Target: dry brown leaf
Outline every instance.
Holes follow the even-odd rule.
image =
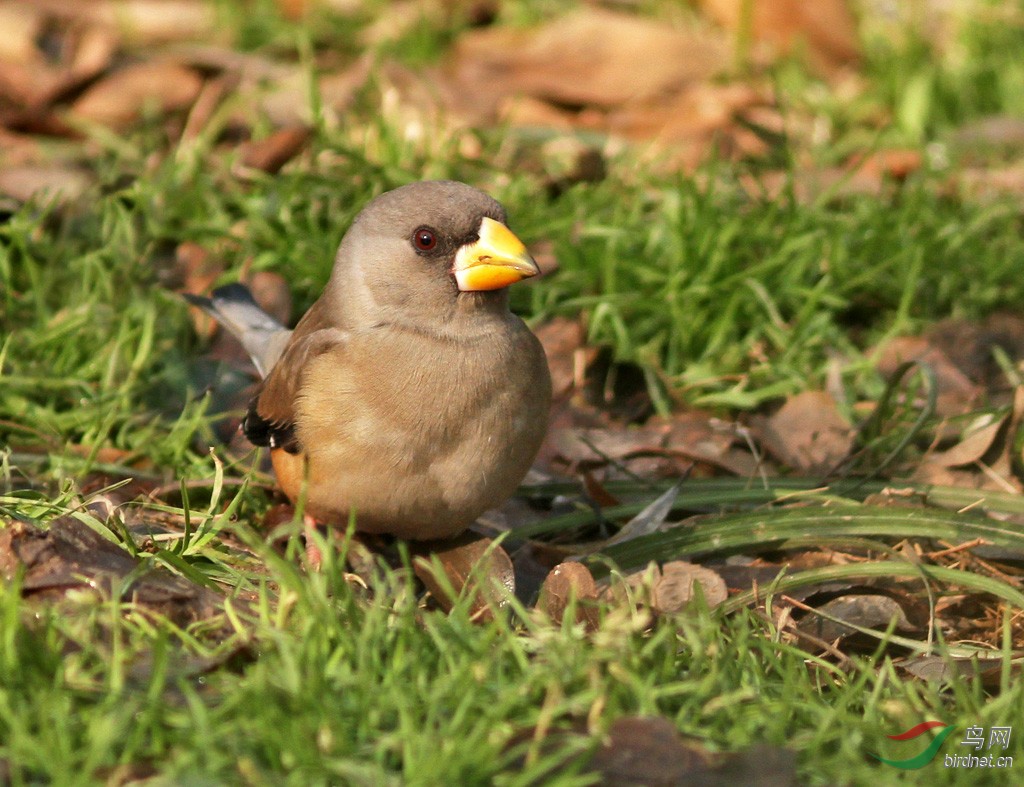
[[[595,605],[598,597],[597,587],[591,572],[580,562],[563,562],[554,567],[546,577],[540,592],[537,607],[545,612],[554,622],[561,624],[571,599],[576,601],[575,617],[576,622],[585,624],[588,630],[596,630],[599,620],[598,610]]]
[[[613,722],[602,745],[593,756],[588,765],[587,770],[600,776],[599,785],[646,785],[664,787],[669,785],[706,784],[712,776],[709,753],[696,745],[685,742],[671,721],[656,717],[622,717]]]
[[[238,88],[238,77],[233,74],[222,74],[206,80],[189,110],[180,137],[182,143],[189,143],[199,139],[209,134],[209,126],[225,98],[229,96]]]
[[[912,361],[929,365],[935,374],[938,395],[937,410],[939,415],[949,416],[960,415],[970,410],[982,392],[949,358],[942,350],[934,346],[928,339],[921,337],[896,337],[885,344],[881,351],[878,362],[878,369],[881,374],[888,377],[895,373],[898,367],[905,362]]]
[[[670,99],[665,100],[633,103],[609,112],[606,125],[610,131],[635,141],[648,140],[655,142],[654,155],[667,150],[671,152],[671,163],[688,168],[695,167],[715,143],[721,156],[754,156],[763,154],[767,149],[765,141],[735,122],[750,109],[763,105],[766,100],[759,91],[745,84],[710,84],[698,83],[683,89]]]
[[[0,168],[0,193],[11,197],[21,202],[36,199],[47,201],[53,200],[60,204],[72,202],[81,197],[94,181],[86,171],[69,164],[53,163],[55,164],[30,164],[10,166]]]
[[[88,89],[71,107],[71,117],[120,129],[141,120],[150,110],[162,114],[183,109],[191,105],[199,95],[203,84],[202,79],[194,70],[170,61],[140,62],[116,72]]]
[[[0,29],[3,33],[0,37],[0,61],[28,63],[36,60],[39,56],[37,44],[45,23],[45,16],[41,9],[25,3],[0,3]]]
[[[577,113],[556,106],[541,99],[525,95],[514,95],[504,97],[495,109],[499,120],[509,125],[527,128],[532,127],[540,127],[570,132],[584,124]],[[470,117],[480,122],[487,122],[494,119],[490,117]],[[599,118],[599,122],[591,125],[599,129],[603,124],[603,113]]]
[[[954,132],[952,141],[955,146],[976,147],[980,146],[1017,149],[1024,149],[1024,118],[1007,115],[991,116],[968,122],[961,126]]]
[[[778,199],[791,189],[801,203],[813,202],[826,194],[833,197],[865,194],[881,196],[884,192],[884,180],[877,175],[862,168],[836,167],[800,167],[795,172],[777,171],[741,176],[740,183],[748,193],[759,198]]]
[[[695,594],[694,587],[700,585],[703,596],[709,608],[713,608],[724,602],[729,595],[724,579],[712,569],[683,561],[671,561],[662,565],[660,578],[656,580],[653,590],[654,595],[653,600],[654,609],[661,614],[670,614],[682,611],[693,599]]]
[[[0,60],[0,104],[8,103],[21,108],[35,109],[46,103],[46,98],[55,92],[61,81],[62,75],[59,69],[42,61],[13,62]],[[11,126],[11,122],[7,119],[4,124]]]
[[[314,4],[314,0],[276,0],[276,4],[283,16],[288,19],[293,21],[301,19],[308,11],[310,7]]]
[[[917,628],[908,620],[905,612],[898,602],[889,596],[878,594],[853,594],[835,598],[817,607],[823,612],[841,621],[865,628],[885,630],[894,619],[896,631],[912,631]],[[825,642],[832,642],[857,633],[856,629],[815,614],[811,610],[798,624],[799,629]]]
[[[558,399],[571,393],[576,382],[582,380],[584,370],[594,358],[597,352],[596,348],[584,347],[585,329],[580,321],[563,317],[557,317],[538,327],[535,332],[544,349],[552,379],[553,398]]]
[[[757,459],[748,451],[735,449],[733,445],[737,438],[737,427],[698,410],[673,414],[669,423],[669,431],[665,441],[666,450],[701,463],[716,467],[741,477],[753,477],[761,468]],[[657,423],[659,419],[652,419],[648,425]]]
[[[506,552],[491,540],[472,533],[467,533],[450,540],[417,542],[413,547],[416,555],[412,565],[417,576],[446,611],[451,611],[458,597],[468,591],[473,593],[471,615],[475,621],[483,622],[493,619],[497,609],[504,607],[507,602],[499,587],[511,594],[515,591],[514,568]],[[436,557],[447,581],[438,578],[432,557]],[[452,597],[448,584],[457,596]]]
[[[117,32],[130,44],[141,45],[208,38],[217,28],[217,12],[213,5],[193,0],[91,0],[87,2],[68,2],[64,0],[33,0],[35,6],[65,22],[76,21],[105,26]]]
[[[643,452],[660,451],[663,447],[666,431],[665,427],[621,427],[617,428],[566,429],[549,436],[548,440],[561,458],[571,463],[605,464],[609,461],[620,460]]]
[[[233,58],[233,53],[198,51],[193,53],[194,61],[211,60],[240,71],[242,78],[239,95],[242,100],[236,113],[241,124],[248,124],[254,116],[268,119],[275,128],[308,125],[314,122],[308,70],[300,67],[286,67],[257,58]],[[344,69],[319,76],[317,82],[320,108],[324,119],[336,124],[340,121],[360,90],[366,85],[370,75],[372,60],[363,56]]]
[[[827,473],[848,455],[852,447],[855,434],[853,429],[838,411],[835,401],[830,394],[820,391],[806,391],[789,398],[777,412],[770,417],[756,416],[751,423],[766,449],[787,465],[795,469],[814,474]]]
[[[806,52],[810,64],[827,75],[856,62],[860,55],[859,40],[855,18],[844,0],[816,0],[810,3],[799,0],[701,0],[700,4],[710,16],[732,32],[738,41],[747,29],[760,47],[755,56],[763,62],[769,62],[779,55]]]
[[[15,166],[44,163],[50,159],[49,152],[52,146],[44,146],[37,137],[26,134],[20,134],[9,131],[0,126],[0,168]]]
[[[504,96],[526,95],[560,105],[610,107],[633,102],[663,98],[692,83],[709,79],[726,66],[726,45],[707,31],[680,31],[662,23],[589,7],[530,30],[499,27],[470,32],[457,41],[448,71],[457,88],[458,108],[474,121],[493,120]]]
[[[854,169],[861,169],[865,176],[881,181],[887,178],[898,180],[904,180],[923,166],[924,160],[921,152],[913,149],[891,149],[878,151],[864,155],[855,155],[847,165]]]
[[[47,62],[36,62],[32,64],[32,71],[35,77],[32,94],[26,96],[25,105],[35,112],[40,112],[77,91],[108,68],[113,60],[120,42],[116,34],[102,26],[90,26],[83,29],[75,29],[62,36],[61,43],[62,56],[59,64],[54,65]]]
[[[900,660],[894,660],[894,665],[902,671],[916,678],[932,683],[942,683],[965,677],[970,679],[979,680],[984,688],[990,691],[998,691],[1001,685],[1006,664],[1005,659],[998,650],[993,650],[987,657],[982,650],[976,657],[966,658],[957,658],[945,656],[919,655]],[[1010,675],[1013,680],[1019,679],[1024,665],[1020,659],[1015,659],[1010,662]]]
[[[973,198],[998,199],[1009,196],[1018,197],[1024,196],[1024,165],[1015,163],[1006,166],[998,167],[968,167],[957,171],[953,177],[954,185],[968,196]]]
[[[223,263],[215,257],[205,248],[194,242],[187,241],[180,244],[176,250],[172,278],[166,284],[179,292],[195,295],[207,295],[215,282],[223,272]],[[215,320],[198,307],[189,306],[189,311],[197,334],[202,337],[210,338],[218,331],[218,326]]]
[[[727,597],[728,591],[725,580],[716,571],[684,561],[669,561],[660,567],[653,561],[645,567],[627,574],[621,582],[612,582],[602,589],[601,598],[617,605],[629,603],[648,606],[657,614],[674,614],[685,608],[694,599],[694,586],[698,584],[709,607],[719,606]]]
[[[305,125],[298,124],[285,127],[275,132],[265,139],[249,142],[242,146],[241,159],[244,166],[273,174],[277,172],[303,149],[309,140],[312,132],[311,128]]]
[[[972,464],[981,459],[992,447],[999,433],[1009,416],[1007,414],[1000,418],[985,417],[984,422],[980,425],[974,425],[960,442],[947,450],[933,454],[925,460],[940,467],[954,467]]]
[[[258,305],[280,323],[287,326],[291,320],[292,304],[292,298],[290,289],[287,282],[282,275],[269,271],[256,271],[244,279]]]
[[[79,520],[67,515],[51,522],[46,530],[16,522],[9,522],[0,527],[0,573],[9,579],[23,567],[22,594],[56,599],[71,591],[83,590],[109,594],[129,575],[136,577],[129,588],[122,588],[125,599],[154,609],[169,617],[176,625],[183,626],[211,617],[216,613],[221,600],[218,594],[161,568],[153,568],[135,576],[142,563],[120,547],[98,534]]]
[[[78,78],[87,79],[99,74],[109,67],[112,62],[120,41],[116,34],[101,26],[91,26],[84,29],[78,37],[71,63],[70,70]]]
[[[940,321],[926,330],[924,336],[931,345],[939,350],[965,375],[974,383],[983,386],[990,393],[1008,389],[1009,385],[1006,375],[996,358],[995,350],[1004,353],[1012,363],[1024,360],[1024,317],[1017,313],[997,312],[980,321],[953,319]]]

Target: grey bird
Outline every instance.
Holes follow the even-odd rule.
[[[416,540],[452,537],[513,494],[534,460],[546,430],[552,386],[542,346],[523,321],[509,311],[507,286],[540,272],[524,245],[508,228],[505,209],[485,193],[456,181],[425,181],[386,192],[364,207],[341,242],[329,282],[322,294],[291,332],[260,309],[242,284],[219,288],[209,299],[190,297],[240,339],[263,378],[242,427],[253,444],[269,447],[278,484],[291,501],[305,500],[305,515],[319,523],[345,526],[354,514],[357,530]]]

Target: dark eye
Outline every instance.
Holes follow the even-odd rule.
[[[437,241],[434,231],[425,227],[421,227],[416,230],[413,235],[413,243],[417,250],[424,251],[429,251],[435,248]]]

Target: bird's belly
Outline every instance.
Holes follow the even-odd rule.
[[[343,526],[354,512],[358,529],[367,532],[385,532],[412,539],[440,538],[457,534],[470,525],[480,514],[511,496],[528,468],[536,447],[528,435],[518,435],[519,442],[529,442],[529,447],[499,449],[495,440],[468,439],[426,450],[422,447],[356,446],[349,442],[323,446],[308,457],[307,509],[315,518]],[[521,452],[522,457],[509,456]]]
[[[514,493],[534,458],[546,428],[546,392],[521,391],[496,383],[491,389],[476,387],[471,394],[450,388],[444,402],[424,402],[401,391],[385,391],[369,397],[364,389],[353,392],[335,389],[332,402],[304,408],[305,413],[334,413],[332,420],[314,417],[299,426],[318,438],[299,441],[314,447],[307,454],[307,511],[321,521],[345,525],[353,512],[359,531],[384,532],[411,539],[445,538],[461,532],[486,510],[498,505]]]

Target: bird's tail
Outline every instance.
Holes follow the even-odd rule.
[[[185,293],[185,300],[208,313],[238,339],[252,359],[261,377],[265,377],[281,355],[291,333],[288,329],[268,314],[257,304],[248,288],[238,282],[215,289],[209,298]]]

